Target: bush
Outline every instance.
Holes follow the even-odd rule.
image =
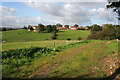
[[[7,31],[7,29],[6,28],[2,28],[2,31]]]
[[[82,40],[82,38],[80,37],[78,37],[78,40]]]
[[[71,40],[71,38],[67,38],[67,40]]]
[[[119,35],[120,31],[118,28],[120,28],[120,26],[118,27],[117,27],[114,25],[110,24],[106,24],[103,28],[102,30],[97,30],[99,29],[94,27],[94,29],[96,29],[96,31],[94,30],[91,30],[91,34],[89,35],[87,39],[95,39],[106,40],[110,40],[115,39],[120,37],[120,33]],[[118,32],[118,30],[119,30],[119,31]]]
[[[81,28],[77,28],[77,30],[85,30],[87,29]]]

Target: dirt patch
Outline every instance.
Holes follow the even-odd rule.
[[[59,64],[54,64],[54,65],[47,67],[47,69],[35,76],[33,77],[38,78],[44,78],[48,76],[58,65]]]
[[[110,55],[106,58],[102,58],[99,63],[100,66],[101,64],[100,69],[105,72],[107,76],[110,76],[115,73],[116,69],[120,68],[119,67],[119,62],[118,57],[112,57],[119,54],[117,53],[112,54],[114,55]],[[117,75],[115,79],[118,78],[116,79],[120,79],[120,74],[118,75]]]
[[[107,41],[109,42],[106,42],[104,46],[109,45],[107,44],[111,43],[111,41]]]
[[[31,38],[27,38],[26,41],[32,41],[32,39]]]

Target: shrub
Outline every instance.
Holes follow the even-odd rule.
[[[6,28],[2,28],[2,31],[7,31],[7,29]]]
[[[78,40],[82,40],[82,38],[80,37],[78,37]]]
[[[71,40],[71,38],[67,38],[67,40]]]
[[[30,30],[33,30],[33,27],[30,27]]]
[[[111,24],[107,24],[103,27],[104,28],[100,30],[99,28],[96,28],[94,27],[95,30],[91,30],[91,35],[89,35],[87,39],[95,39],[106,40],[110,40],[115,39],[120,37],[120,33],[119,35],[120,31],[118,28],[120,28],[120,27],[116,27],[116,26]],[[118,32],[118,30],[119,30],[119,31]],[[99,30],[98,30],[98,29],[99,29]]]
[[[77,30],[85,30],[87,29],[81,28],[77,28]]]
[[[51,25],[47,25],[46,28],[46,32],[48,33],[52,32],[52,26]]]

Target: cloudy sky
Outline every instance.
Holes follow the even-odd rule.
[[[79,24],[81,26],[85,26],[94,24],[98,24],[100,25],[108,23],[115,24],[118,22],[116,18],[117,16],[116,12],[115,14],[111,9],[106,9],[106,2],[42,2],[33,1],[29,2],[2,2],[2,5],[0,7],[0,17],[2,17],[2,26],[5,27],[21,27],[31,25],[36,25],[36,26],[40,23],[45,24],[43,25],[54,24],[60,23],[64,25],[67,24],[71,25],[71,26],[75,24]]]

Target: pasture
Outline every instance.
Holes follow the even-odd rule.
[[[103,59],[106,59],[108,57],[112,58],[113,61],[109,62],[110,63],[114,61],[114,57],[115,59],[117,57],[116,53],[118,53],[118,43],[114,40],[111,41],[107,40],[89,40],[80,42],[76,43],[72,43],[74,44],[58,47],[57,46],[55,50],[54,48],[49,49],[48,51],[50,50],[50,54],[49,52],[44,52],[43,51],[42,49],[42,54],[45,53],[47,55],[41,56],[37,56],[30,62],[26,64],[16,67],[12,68],[14,69],[6,70],[5,68],[7,68],[7,64],[4,68],[5,69],[4,71],[8,71],[10,72],[4,72],[4,77],[22,78],[79,78],[88,79],[93,78],[102,79],[106,77],[107,77],[109,72],[106,73],[105,70],[107,69],[111,69],[111,66],[104,67],[103,64],[104,64],[108,65],[104,62],[106,62],[110,59],[106,60]],[[28,52],[23,52],[26,50],[21,51],[25,56],[25,53],[29,56]],[[33,53],[39,55],[40,55],[40,51]],[[13,57],[10,57],[10,59],[11,61]],[[23,59],[18,59],[18,60],[22,60]],[[8,55],[6,54],[4,53],[4,55]],[[101,61],[102,59],[102,63],[100,63]],[[112,64],[112,66],[116,63]],[[6,62],[8,61],[6,60],[5,60]],[[51,49],[53,50],[52,52]],[[30,59],[32,58],[27,58]],[[93,69],[96,68],[98,69]],[[48,49],[47,47],[46,49]],[[18,55],[17,53],[16,55]],[[22,57],[24,58],[24,56]],[[15,60],[17,61],[17,59]],[[8,76],[7,74],[8,73]]]
[[[7,43],[2,43],[2,51],[6,51],[10,50],[17,49],[30,48],[31,46],[34,47],[52,47],[63,46],[67,45],[71,43],[75,43],[77,41],[75,40],[68,41],[64,40],[55,40],[51,41],[33,41],[25,42],[21,42]],[[53,45],[54,43],[55,41],[55,46]]]
[[[28,32],[25,30],[14,30],[12,31],[6,31],[2,32],[2,37],[4,42],[6,43],[2,43],[3,65],[2,64],[3,72],[3,77],[6,78],[10,78],[8,77],[15,78],[79,78],[88,79],[92,78],[101,79],[105,78],[110,75],[112,71],[113,74],[116,68],[117,70],[117,66],[113,64],[117,64],[118,63],[113,61],[117,61],[116,58],[118,58],[118,54],[120,51],[120,44],[117,43],[116,40],[86,40],[87,37],[90,33],[90,31],[68,30],[59,30],[61,31],[57,33],[57,39],[52,41],[51,37],[52,33],[46,33]],[[78,37],[82,37],[82,41],[77,41]],[[65,40],[68,38],[72,38],[71,39],[70,41]],[[110,65],[109,66],[107,61],[109,61]],[[53,44],[55,41],[55,47]],[[102,65],[104,64],[108,66],[106,66]],[[108,70],[108,72],[105,71]]]
[[[52,40],[51,37],[52,33],[43,33],[33,32],[29,32],[26,30],[12,30],[10,31],[3,31],[2,34],[2,40],[6,42],[22,42],[37,41],[51,41]],[[56,40],[67,40],[67,38],[71,38],[73,40],[77,40],[79,36],[80,37],[83,38],[84,41],[86,38],[90,33],[90,31],[85,30],[87,31],[77,30],[61,30],[56,34],[58,35]]]

